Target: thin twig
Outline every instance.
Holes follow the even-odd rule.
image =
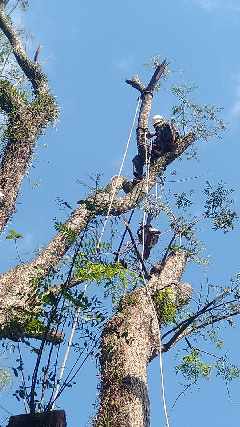
[[[142,266],[144,274],[145,279],[149,279],[150,277],[150,276],[147,270],[143,260],[141,254],[140,254],[136,244],[131,230],[127,221],[125,220],[124,219],[124,223],[131,239],[134,249],[136,253],[137,257],[139,260]]]

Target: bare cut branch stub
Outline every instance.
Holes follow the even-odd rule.
[[[141,91],[141,103],[139,115],[138,119],[137,134],[137,145],[139,153],[145,149],[146,143],[146,134],[148,127],[148,120],[151,109],[152,103],[153,94],[156,87],[160,78],[164,75],[167,65],[166,58],[162,63],[157,66],[147,86],[143,90],[141,83],[136,82],[135,80],[127,81],[132,86]]]
[[[164,61],[156,67],[156,69],[147,87],[147,90],[153,93],[156,87],[158,82],[163,75],[165,74],[168,64],[166,59],[164,59]]]
[[[126,80],[125,82],[137,90],[142,94],[144,92],[145,88],[145,87],[138,77],[139,76],[136,76],[129,80]]]

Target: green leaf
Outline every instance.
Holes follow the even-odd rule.
[[[193,349],[190,353],[182,358],[182,362],[177,366],[176,367],[176,373],[181,372],[184,377],[187,381],[196,382],[198,379],[203,378],[209,378],[210,375],[213,367],[209,364],[204,362],[200,359],[200,351],[196,349]]]
[[[23,236],[23,235],[15,230],[13,229],[11,229],[6,237],[7,240],[16,240],[24,237]]]

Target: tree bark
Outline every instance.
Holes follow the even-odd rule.
[[[147,367],[148,363],[154,356],[155,349],[159,348],[158,325],[156,314],[145,289],[131,294],[126,298],[121,307],[122,311],[120,312],[109,321],[105,329],[102,337],[101,354],[100,364],[102,373],[101,378],[101,400],[99,412],[95,425],[97,427],[105,426],[120,427],[137,427],[150,425],[150,418],[149,403],[147,381]]]
[[[147,368],[150,361],[158,355],[160,351],[164,351],[164,347],[160,348],[160,340],[159,329],[164,320],[154,305],[152,297],[156,292],[168,288],[173,289],[175,306],[180,306],[190,299],[191,291],[190,285],[180,284],[179,281],[184,270],[187,258],[183,251],[169,256],[159,275],[153,275],[145,288],[141,288],[129,294],[121,301],[118,312],[107,324],[103,332],[101,344],[101,355],[100,359],[101,375],[100,402],[98,414],[94,422],[94,427],[102,427],[106,426],[117,427],[150,427],[150,410],[147,380]]]
[[[24,177],[31,162],[33,153],[38,139],[45,129],[48,126],[54,122],[58,116],[58,108],[54,98],[51,94],[48,85],[48,81],[40,66],[29,59],[18,34],[5,12],[3,3],[0,3],[0,28],[7,38],[11,46],[15,58],[23,73],[32,84],[33,92],[33,100],[25,95],[6,79],[0,79],[0,90],[1,94],[0,105],[0,111],[5,113],[7,117],[7,125],[5,133],[5,142],[0,164],[0,190],[1,194],[0,205],[0,232],[3,230],[12,215],[14,211],[21,184]]]
[[[66,427],[67,425],[65,411],[61,410],[57,410],[55,411],[47,412],[43,413],[29,414],[24,414],[10,417],[8,427]]]

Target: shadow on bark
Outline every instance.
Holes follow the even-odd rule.
[[[122,381],[122,385],[126,392],[126,390],[140,400],[142,408],[143,418],[143,427],[149,427],[150,425],[150,403],[148,394],[148,390],[146,385],[143,381],[136,377],[128,375],[129,376],[124,377]],[[130,423],[129,426],[131,425]]]

